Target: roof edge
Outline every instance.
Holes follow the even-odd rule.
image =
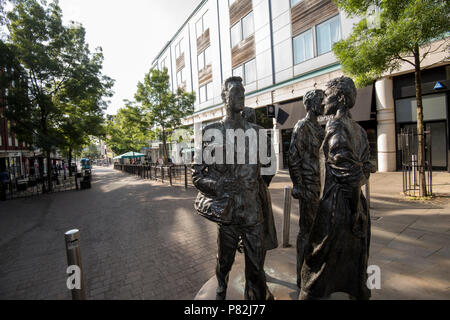
[[[201,8],[208,0],[202,0],[200,3],[189,16],[177,31],[174,35],[166,44],[163,48],[152,61],[152,65],[156,62],[166,50],[168,47],[174,40],[179,34],[184,27],[186,26],[189,21]]]

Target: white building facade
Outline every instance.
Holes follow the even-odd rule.
[[[330,79],[343,75],[340,65],[331,50],[333,43],[348,36],[357,20],[347,17],[345,13],[340,12],[332,0],[203,0],[153,61],[153,68],[167,68],[171,79],[171,86],[174,91],[179,87],[197,94],[194,115],[184,120],[184,125],[202,122],[202,126],[220,120],[226,113],[221,97],[222,84],[229,76],[238,75],[243,78],[246,91],[246,106],[256,109],[259,120],[265,120],[260,124],[275,131],[275,148],[279,169],[286,168],[286,159],[293,127],[306,114],[301,100],[306,92],[315,88],[323,89]],[[410,69],[402,68],[396,75],[390,74],[369,87],[358,89],[358,98],[353,117],[367,131],[372,151],[372,159],[380,171],[395,171],[398,167],[396,136],[399,127],[396,121],[396,102],[394,98],[395,76],[411,73]],[[444,91],[440,100],[446,115],[442,120],[445,125],[443,129],[448,137],[448,90]],[[449,68],[436,56],[431,55],[427,66]],[[276,119],[266,119],[267,106],[275,106],[277,113]],[[448,168],[448,140],[445,146],[446,164]],[[448,71],[446,76],[441,81],[448,81]]]

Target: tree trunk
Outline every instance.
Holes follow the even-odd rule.
[[[46,191],[50,192],[53,191],[52,178],[52,169],[51,156],[51,152],[50,150],[46,150],[47,166],[47,170],[48,186],[48,190]]]
[[[70,147],[69,146],[68,162],[69,173],[69,177],[72,177],[72,169],[71,165],[72,159],[72,148]]]
[[[48,187],[47,192],[51,192],[53,190],[52,181],[51,159],[51,148],[48,147],[44,148],[44,149],[47,161],[47,173]],[[42,109],[40,113],[44,115],[41,117],[41,121],[42,131],[44,136],[47,140],[48,136],[47,119],[45,115],[45,109]]]
[[[425,146],[424,135],[423,112],[422,90],[421,86],[422,78],[421,80],[420,60],[420,56],[419,47],[417,44],[414,51],[415,63],[415,87],[416,91],[417,111],[417,133],[418,155],[419,177],[419,194],[421,198],[427,196],[427,191],[425,171]]]
[[[162,132],[163,148],[163,163],[166,165],[168,162],[167,151],[167,147],[166,136],[164,128],[163,128]]]

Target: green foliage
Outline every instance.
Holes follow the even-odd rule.
[[[416,62],[405,59],[409,57],[416,57],[422,60],[429,54],[430,50],[422,50],[420,54],[417,49],[427,45],[432,41],[447,38],[450,30],[450,5],[448,1],[425,0],[378,0],[380,11],[380,26],[375,28],[368,24],[367,18],[363,18],[354,28],[352,34],[346,39],[335,43],[333,50],[340,61],[345,72],[354,78],[358,86],[364,86],[379,78],[384,72],[396,70],[402,61],[407,61],[415,66]],[[337,5],[351,15],[365,15],[369,6],[375,3],[371,0],[336,0]]]
[[[363,0],[336,0],[337,5],[351,15],[357,15],[362,16],[366,13],[369,6],[376,3],[380,11],[378,24],[369,23],[367,17],[362,19],[354,28],[352,33],[348,38],[334,44],[333,50],[340,61],[345,72],[354,78],[357,86],[364,86],[381,77],[386,71],[391,72],[399,68],[401,62],[408,63],[414,67],[417,108],[417,125],[418,141],[417,145],[419,166],[425,166],[425,151],[422,136],[424,130],[423,121],[423,108],[421,86],[421,63],[430,53],[439,50],[445,50],[448,55],[449,50],[450,14],[450,2],[439,0],[379,0],[375,1]],[[421,171],[419,175],[419,183],[420,197],[427,194],[425,174]],[[442,40],[438,46],[436,40]],[[437,48],[433,48],[432,41]]]
[[[62,13],[56,1],[48,4],[44,1],[30,0],[16,1],[17,5],[8,13],[7,25],[9,32],[7,42],[2,44],[1,51],[9,53],[0,61],[7,71],[2,75],[2,87],[7,86],[14,78],[14,86],[8,90],[6,102],[6,116],[13,121],[15,131],[22,140],[31,142],[36,146],[48,152],[56,148],[64,149],[80,149],[87,141],[89,135],[104,135],[103,118],[103,111],[106,107],[106,103],[102,98],[111,96],[112,80],[102,74],[103,53],[98,48],[92,55],[85,41],[85,30],[81,25],[73,23],[69,26],[62,25]]]
[[[101,158],[101,153],[99,149],[98,145],[91,143],[81,152],[81,157],[93,160]]]
[[[258,108],[256,109],[255,110],[256,120],[256,124],[260,125],[261,126],[266,129],[272,129],[273,127],[273,121],[272,119],[267,117],[267,108]]]
[[[165,163],[167,160],[167,150],[166,145],[169,133],[173,130],[181,125],[181,120],[194,112],[195,93],[189,93],[179,89],[174,94],[170,89],[169,80],[169,76],[166,68],[161,71],[156,69],[152,69],[145,75],[143,83],[139,82],[137,86],[137,91],[135,95],[136,102],[141,103],[143,112],[148,122],[159,130],[164,149],[163,153]]]
[[[8,3],[11,5],[16,4],[16,3],[21,0],[0,0],[0,27],[1,27],[7,23],[7,7]],[[2,35],[2,30],[0,30],[0,35]]]
[[[142,104],[142,108],[149,122],[153,124],[161,127],[163,131],[167,129],[173,129],[181,125],[181,119],[192,114],[194,110],[193,105],[195,101],[195,94],[186,92],[180,89],[174,94],[170,89],[169,80],[169,76],[166,68],[162,71],[155,69],[151,69],[145,76],[143,83],[139,82],[137,88],[137,92],[135,96],[136,101]]]
[[[107,134],[106,139],[109,147],[117,154],[121,154],[130,151],[140,152],[141,148],[148,146],[148,141],[152,138],[149,123],[146,121],[142,112],[138,106],[134,105],[130,102],[127,102],[124,108],[119,109],[117,115],[114,116],[112,121],[108,121],[106,132]]]

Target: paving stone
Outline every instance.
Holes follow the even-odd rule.
[[[171,188],[165,185],[137,178],[106,168],[95,169],[92,189],[81,192],[60,193],[33,198],[0,203],[0,299],[71,299],[70,292],[66,287],[67,263],[64,242],[64,231],[74,228],[80,228],[82,259],[89,297],[93,299],[192,299],[205,282],[214,276],[217,248],[217,226],[193,213],[193,204],[196,194],[196,189]],[[382,290],[372,290],[372,299],[411,299],[450,298],[448,279],[450,266],[450,203],[446,197],[435,203],[416,203],[400,198],[401,177],[398,173],[382,174],[377,173],[371,177],[372,203],[371,217],[383,217],[372,221],[372,237],[369,263],[380,266],[382,273]],[[283,219],[283,187],[290,184],[289,175],[284,171],[276,175],[270,187],[279,242],[281,243]],[[298,229],[298,201],[292,201],[290,243],[295,246]],[[439,175],[433,181],[448,180],[450,175]]]

